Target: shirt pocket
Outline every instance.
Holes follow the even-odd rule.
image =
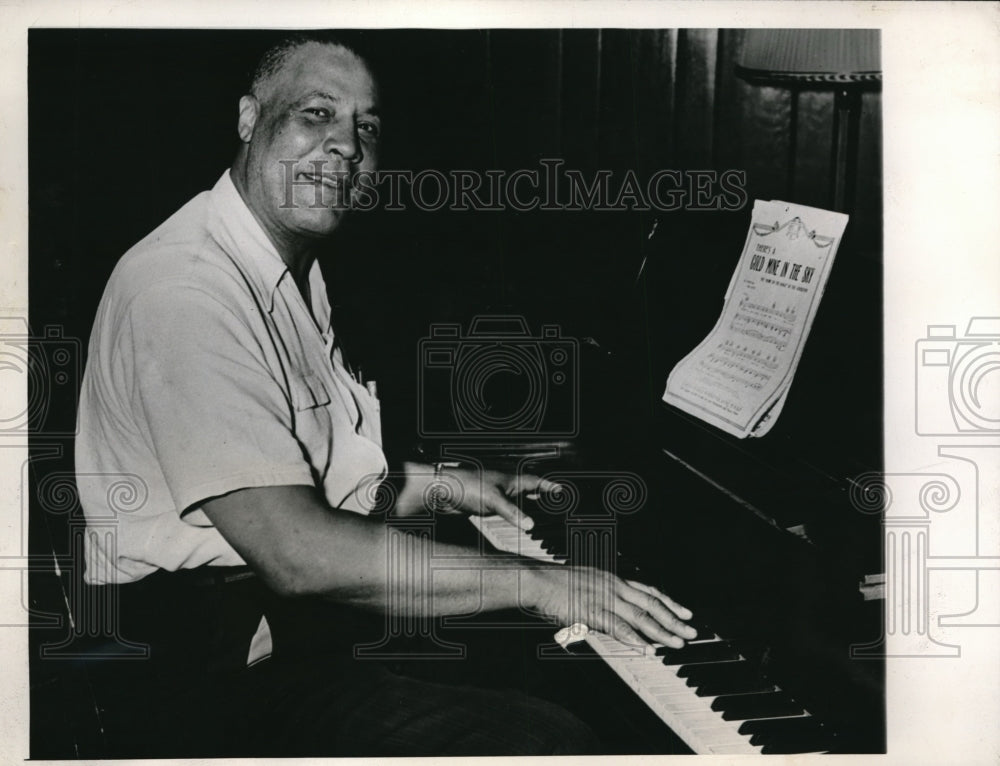
[[[311,372],[293,373],[290,377],[290,393],[293,407],[297,411],[303,411],[325,406],[330,403],[330,395],[325,384],[319,376]]]

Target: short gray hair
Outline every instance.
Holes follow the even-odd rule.
[[[339,47],[355,55],[371,70],[372,67],[368,57],[360,50],[362,41],[354,34],[332,31],[311,31],[309,32],[299,32],[285,36],[268,48],[261,56],[252,74],[249,86],[249,93],[260,100],[266,85],[286,64],[294,52],[300,48],[311,43]]]

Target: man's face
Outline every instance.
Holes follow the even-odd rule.
[[[377,86],[365,64],[352,53],[338,46],[308,43],[294,50],[284,66],[266,83],[258,100],[246,96],[240,102],[239,137],[247,144],[245,188],[247,202],[267,231],[279,243],[292,243],[328,235],[338,226],[349,205],[352,181],[360,171],[372,171],[376,168],[379,127]]]

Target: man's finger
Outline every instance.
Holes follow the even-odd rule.
[[[484,497],[483,502],[483,509],[484,513],[494,513],[504,518],[519,528],[526,531],[532,529],[534,525],[534,521],[527,515],[522,512],[517,506],[497,494]]]
[[[641,608],[642,606],[623,601],[618,602],[617,607],[620,611],[623,618],[650,640],[661,642],[673,648],[679,648],[684,647],[687,628],[683,623],[677,621],[672,624],[664,624],[664,615],[667,611],[657,602],[655,606],[652,599],[647,603],[652,611]],[[661,613],[655,613],[658,608]]]
[[[508,488],[508,493],[515,496],[520,494],[537,495],[539,493],[557,493],[562,490],[562,486],[555,482],[530,474],[524,474],[516,477],[514,481]]]
[[[668,635],[676,636],[682,639],[693,639],[697,634],[697,630],[687,624],[671,610],[667,608],[661,600],[654,595],[643,590],[637,589],[624,582],[617,590],[617,595],[629,606],[622,606],[626,611],[624,616],[629,617],[629,611],[638,618],[643,617],[641,623],[632,623],[652,638],[659,638],[659,631],[666,631]],[[657,634],[649,633],[647,629],[652,626],[657,630]]]
[[[682,620],[690,620],[693,616],[692,611],[677,602],[656,588],[637,581],[629,580],[625,580],[626,583],[634,588],[638,589],[655,597],[665,604],[668,608]]]
[[[599,629],[621,642],[630,646],[652,648],[632,626],[619,615],[603,612],[600,618]]]
[[[545,493],[557,493],[562,491],[562,485],[556,482],[544,478],[540,478],[536,487],[537,491]]]

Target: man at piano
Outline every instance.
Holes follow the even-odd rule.
[[[366,61],[343,41],[315,36],[289,39],[266,52],[238,111],[239,150],[230,170],[124,255],[108,284],[94,325],[80,404],[76,461],[82,502],[92,533],[86,552],[86,582],[95,589],[117,588],[121,638],[150,645],[149,661],[127,665],[122,755],[488,755],[586,752],[593,744],[588,728],[558,706],[518,693],[428,683],[392,673],[376,663],[354,660],[337,605],[380,613],[390,606],[386,520],[368,516],[373,500],[364,483],[387,474],[376,399],[348,373],[331,324],[331,311],[317,254],[318,244],[334,233],[348,209],[352,177],[377,166],[381,125],[376,83]],[[487,568],[438,571],[430,582],[412,576],[403,584],[408,615],[448,615],[484,609],[527,608],[565,626],[576,620],[630,642],[649,641],[679,646],[695,635],[688,611],[651,587],[597,572],[497,556]],[[454,512],[500,515],[525,528],[533,523],[514,504],[518,493],[559,491],[536,477],[448,470],[448,479],[463,484]],[[422,509],[434,468],[408,464],[392,511],[400,517]],[[142,508],[116,516],[109,492],[125,475],[146,493]],[[153,720],[166,710],[181,714],[184,733]],[[437,543],[436,555],[477,556],[476,550]],[[604,587],[615,595],[603,608],[573,606],[594,603]],[[115,534],[97,535],[111,514]]]

